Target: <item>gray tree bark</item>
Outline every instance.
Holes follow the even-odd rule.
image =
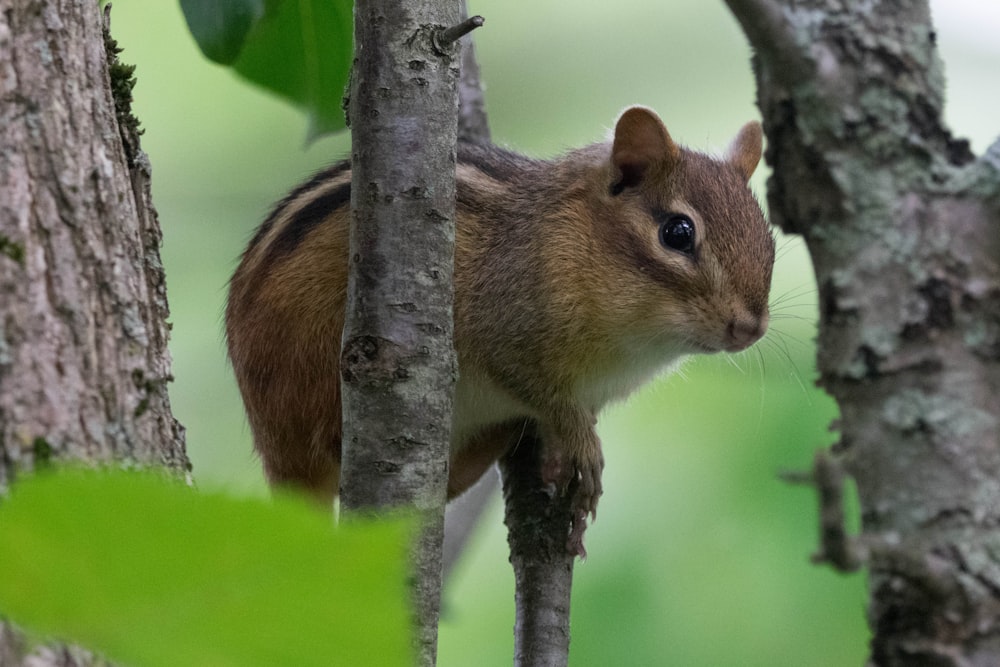
[[[434,665],[440,600],[441,558],[453,395],[457,366],[453,345],[452,284],[459,49],[446,30],[460,20],[459,0],[359,0],[355,6],[355,52],[350,107],[353,164],[351,244],[351,267],[341,365],[344,421],[341,490],[342,507],[349,511],[383,507],[414,507],[422,514],[421,533],[414,554],[414,582],[420,665]]]
[[[571,504],[577,483],[572,482],[566,494],[553,494],[541,478],[541,442],[534,424],[527,425],[519,443],[501,462],[510,559],[515,575],[515,626],[514,667],[565,667],[568,663],[570,639],[570,606],[575,556],[567,552],[567,535],[573,515]]]
[[[788,232],[802,234],[812,255],[820,296],[819,368],[822,386],[839,402],[841,438],[831,457],[820,457],[815,478],[829,504],[838,502],[836,466],[840,466],[856,481],[862,512],[862,535],[854,542],[836,525],[837,507],[825,507],[824,544],[819,557],[845,569],[866,563],[870,570],[871,665],[987,666],[1000,664],[1000,254],[1000,141],[978,158],[942,124],[944,80],[926,1],[847,3],[818,0],[727,0],[755,48],[759,101],[769,142],[767,160],[775,170],[767,190],[772,218]]]
[[[121,461],[129,465],[163,465],[183,475],[189,471],[181,426],[172,418],[166,386],[170,378],[166,290],[159,254],[160,228],[151,202],[148,159],[139,149],[137,126],[129,111],[132,70],[118,63],[97,3],[87,0],[0,0],[0,498],[19,474],[43,467],[54,459],[93,462]],[[92,665],[93,656],[71,647],[29,647],[10,626],[0,625],[0,665]]]

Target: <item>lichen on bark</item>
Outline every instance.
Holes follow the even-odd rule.
[[[867,554],[871,580],[872,665],[983,665],[1000,663],[1000,560],[995,542],[1000,516],[1000,361],[998,350],[1000,284],[996,160],[992,152],[978,158],[943,123],[944,84],[927,2],[873,2],[860,6],[827,1],[727,0],[756,50],[758,97],[769,142],[767,157],[774,171],[767,190],[772,218],[788,231],[803,234],[811,254],[820,294],[819,370],[822,384],[837,400],[841,413],[837,459],[856,481],[864,530],[858,542]]]

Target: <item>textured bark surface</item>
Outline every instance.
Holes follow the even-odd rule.
[[[568,661],[570,637],[570,603],[575,556],[567,552],[567,536],[572,517],[571,504],[573,493],[559,494],[543,483],[540,474],[540,442],[533,426],[529,425],[519,443],[501,462],[510,558],[515,573],[515,638],[514,667],[564,667]]]
[[[124,148],[109,81],[109,70],[99,8],[92,1],[15,2],[0,12],[0,301],[0,489],[7,486],[18,469],[29,470],[52,457],[93,461],[123,459],[187,470],[182,431],[170,413],[166,385],[170,377],[165,281],[159,257],[160,231],[149,197],[149,166],[136,145]]]
[[[455,147],[457,127],[458,44],[441,44],[439,32],[459,22],[459,0],[361,0],[355,4],[355,55],[350,106],[353,172],[352,192],[351,265],[342,358],[344,432],[341,501],[345,509],[410,506],[423,513],[423,528],[413,561],[421,664],[434,665],[441,579],[441,548],[451,426],[452,399],[457,367],[453,346],[452,275],[454,248]]]
[[[857,483],[864,529],[858,544],[870,570],[869,620],[874,633],[870,665],[988,666],[1000,664],[1000,205],[1000,142],[978,159],[942,125],[944,78],[926,1],[845,3],[828,0],[727,0],[755,47],[760,106],[769,143],[767,157],[775,172],[768,186],[771,215],[786,231],[803,234],[813,260],[820,293],[819,367],[822,384],[839,403],[841,438],[834,455]]]
[[[131,465],[164,465],[184,475],[189,470],[181,428],[171,415],[166,385],[170,378],[166,291],[159,255],[160,231],[150,199],[148,160],[139,150],[137,130],[126,109],[130,96],[129,69],[109,62],[100,8],[93,0],[0,0],[0,497],[18,475],[56,459],[95,462],[116,460]],[[0,665],[88,665],[102,662],[79,649],[27,645],[10,626],[0,625]]]

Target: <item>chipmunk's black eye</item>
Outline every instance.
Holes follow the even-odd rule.
[[[695,227],[693,222],[688,216],[681,214],[671,214],[662,221],[659,228],[659,238],[662,245],[667,248],[690,255],[694,253],[695,241]]]

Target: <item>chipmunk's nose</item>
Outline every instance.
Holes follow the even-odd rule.
[[[766,333],[769,317],[767,310],[759,315],[755,315],[748,312],[736,313],[728,324],[726,330],[726,351],[731,352],[741,351],[749,347],[759,340]]]

